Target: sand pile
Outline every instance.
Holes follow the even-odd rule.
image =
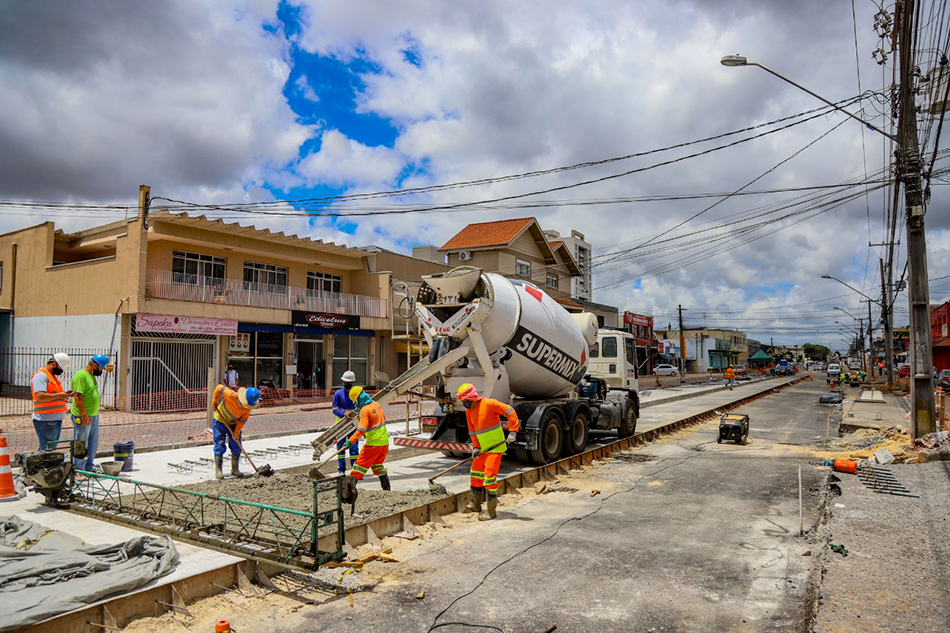
[[[875,452],[883,448],[887,449],[898,461],[912,446],[912,441],[908,433],[895,427],[880,430],[870,429],[860,429],[822,445],[820,450],[814,452],[815,456],[824,459],[834,459],[838,458],[853,459],[866,459],[872,457]]]

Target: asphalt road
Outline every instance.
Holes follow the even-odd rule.
[[[345,596],[314,596],[306,607],[275,595],[244,609],[230,608],[230,621],[236,629],[296,631],[544,631],[556,623],[559,631],[692,630],[806,631],[812,607],[813,568],[819,557],[806,555],[813,547],[808,531],[817,521],[819,470],[808,464],[807,448],[825,434],[828,409],[815,404],[825,385],[807,381],[752,402],[741,410],[752,418],[752,445],[716,444],[717,424],[704,424],[560,479],[545,495],[526,489],[523,496],[503,496],[498,521],[480,524],[471,514],[449,515],[444,526],[424,530],[427,538],[411,541],[395,538],[386,539],[399,563],[372,563],[359,574],[360,581],[377,584],[373,591],[355,594],[352,605]],[[806,537],[799,536],[798,467],[803,464]]]

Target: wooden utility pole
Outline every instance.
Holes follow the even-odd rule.
[[[934,432],[935,406],[932,376],[932,350],[928,278],[924,221],[925,203],[922,188],[921,162],[917,128],[914,79],[915,62],[912,44],[915,12],[914,0],[904,0],[898,6],[899,34],[898,48],[900,62],[898,156],[897,172],[904,186],[907,257],[908,261],[908,295],[910,311],[911,360],[911,382],[913,434],[915,438]]]
[[[685,334],[683,318],[682,314],[683,310],[682,306],[678,304],[678,313],[680,336],[681,375],[681,384],[684,380],[686,370],[686,361],[685,338]]]

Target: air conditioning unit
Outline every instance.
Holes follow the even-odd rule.
[[[460,251],[458,255],[459,259],[459,261],[468,261],[472,259],[472,253],[473,252],[465,250],[467,251]]]

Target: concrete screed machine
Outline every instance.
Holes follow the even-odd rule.
[[[383,405],[436,377],[436,414],[422,418],[422,429],[431,433],[427,440],[419,436],[394,438],[394,444],[440,450],[450,456],[465,457],[472,450],[463,405],[454,398],[458,387],[471,382],[481,395],[512,404],[522,424],[512,447],[520,460],[542,464],[585,450],[589,430],[616,430],[621,438],[634,434],[639,410],[638,384],[634,336],[621,330],[599,330],[593,313],[570,313],[534,284],[465,266],[423,278],[413,309],[431,353],[376,394],[374,400]],[[314,460],[355,429],[355,417],[344,418],[313,441]]]

